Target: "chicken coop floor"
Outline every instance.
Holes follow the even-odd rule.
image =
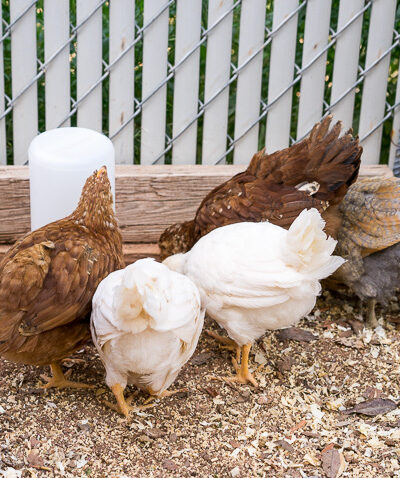
[[[73,379],[95,384],[96,388],[89,391],[45,391],[37,388],[43,369],[12,364],[0,359],[0,473],[8,469],[7,477],[84,476],[117,478],[124,477],[281,477],[385,477],[400,476],[400,408],[393,409],[400,394],[400,343],[398,302],[392,302],[384,313],[378,308],[378,317],[383,314],[385,320],[376,331],[360,331],[356,305],[351,298],[325,293],[311,316],[301,322],[298,327],[306,331],[290,330],[291,340],[270,331],[253,349],[251,364],[253,368],[265,365],[255,374],[261,386],[257,389],[212,380],[211,376],[222,376],[232,371],[229,352],[219,349],[215,341],[203,333],[195,355],[183,370],[172,388],[186,387],[190,390],[155,403],[154,407],[132,415],[130,423],[102,404],[102,400],[113,400],[104,382],[102,367],[93,347],[89,346],[63,365],[71,368]],[[344,412],[364,401],[358,410],[369,414]],[[146,397],[139,392],[133,402],[142,403]],[[215,327],[208,319],[206,327]]]

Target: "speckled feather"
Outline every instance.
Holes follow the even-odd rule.
[[[341,202],[349,187],[357,178],[362,150],[357,139],[353,137],[350,130],[340,138],[341,122],[337,123],[330,129],[331,117],[327,117],[322,122],[315,125],[309,137],[290,147],[269,155],[263,150],[255,154],[247,170],[238,174],[209,193],[204,199],[197,210],[194,220],[172,226],[166,229],[160,238],[159,243],[162,258],[181,252],[186,252],[203,236],[215,228],[238,222],[252,222],[269,221],[277,225],[288,228],[301,211],[307,208],[316,208],[323,216],[326,222],[326,232],[335,237],[340,224],[340,217],[336,206]],[[295,187],[302,183],[316,181],[319,185],[319,190],[311,196],[306,191],[300,191]]]
[[[68,217],[45,226],[28,234],[14,245],[8,252],[0,265],[0,355],[12,361],[43,365],[59,360],[68,355],[78,348],[90,337],[89,326],[89,317],[92,297],[100,281],[111,272],[124,266],[122,251],[122,240],[112,208],[112,196],[107,175],[95,173],[86,181],[78,208]]]
[[[389,298],[393,296],[396,289],[398,289],[400,282],[400,242],[385,249],[368,256],[363,259],[363,272],[359,279],[352,283],[351,287],[360,299],[364,300],[369,299],[373,299],[385,304]]]
[[[372,278],[374,267],[378,271],[378,264],[373,257],[381,257],[386,268],[393,267],[390,261],[394,261],[394,268],[400,269],[398,263],[398,254],[390,248],[400,242],[400,180],[396,178],[365,178],[352,185],[342,203],[340,209],[343,219],[342,227],[338,235],[338,244],[335,251],[348,261],[333,275],[335,279],[348,285],[362,298],[382,295],[378,290],[378,285],[375,286],[377,292],[366,294],[362,284],[371,280],[382,284],[389,294],[394,286],[385,284],[378,278]],[[382,251],[381,255],[377,256],[377,251]],[[368,263],[368,270],[365,269]],[[368,260],[366,256],[371,256]]]

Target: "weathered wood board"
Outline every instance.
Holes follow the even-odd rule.
[[[116,210],[125,243],[138,244],[127,249],[127,258],[135,258],[158,254],[154,245],[163,229],[173,223],[191,219],[204,196],[212,189],[235,174],[243,170],[245,166],[202,166],[198,165],[170,166],[166,165],[146,166],[121,165],[116,167]],[[30,212],[28,167],[0,167],[0,243],[5,245],[0,251],[4,251],[11,244],[30,229]],[[385,166],[369,166],[361,169],[361,176],[392,175],[391,170]]]
[[[233,175],[243,170],[243,166],[170,166],[166,165],[145,166],[121,165],[116,167],[116,210],[122,231],[124,242],[137,243],[156,243],[160,233],[169,225],[175,222],[190,219],[205,195],[212,189]],[[13,167],[0,167],[0,243],[12,243],[30,229],[30,212],[28,167]]]
[[[126,265],[130,264],[140,259],[149,257],[153,257],[158,259],[159,255],[159,249],[157,245],[149,243],[147,244],[124,244],[123,249]],[[10,246],[9,244],[0,244],[0,262]]]

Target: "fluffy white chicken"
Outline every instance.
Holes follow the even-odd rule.
[[[106,370],[106,382],[116,397],[119,411],[128,417],[130,409],[124,397],[124,390],[127,384],[132,384],[154,396],[166,396],[172,394],[166,390],[175,379],[182,367],[189,359],[195,350],[204,321],[204,310],[201,309],[199,292],[191,280],[183,275],[170,270],[166,266],[148,258],[140,260],[122,270],[115,271],[101,282],[93,298],[93,309],[91,319],[91,329],[93,340]]]
[[[251,344],[268,330],[280,329],[290,327],[311,311],[321,290],[319,281],[333,273],[345,261],[340,257],[332,255],[337,241],[327,236],[323,230],[325,223],[316,209],[303,210],[288,230],[267,222],[255,223],[238,223],[218,228],[201,238],[187,254],[177,254],[166,259],[163,263],[173,270],[181,272],[194,281],[199,289],[203,306],[207,312],[221,327],[225,328],[237,350],[241,347],[242,355],[241,366],[234,360],[237,375],[229,380],[245,383],[250,382],[257,387],[257,382],[248,370],[248,358]],[[229,339],[221,339],[225,344]]]

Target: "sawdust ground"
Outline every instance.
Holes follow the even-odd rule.
[[[328,295],[319,302],[312,315],[300,322],[299,327],[310,331],[318,338],[309,342],[290,340],[280,341],[274,332],[268,332],[253,350],[251,362],[253,368],[264,365],[256,375],[261,387],[228,385],[210,377],[226,375],[232,371],[229,352],[219,349],[214,340],[203,334],[195,355],[182,371],[172,388],[188,387],[189,391],[158,402],[151,409],[133,414],[130,423],[105,406],[101,401],[113,399],[104,382],[103,369],[93,347],[88,346],[65,365],[71,367],[71,378],[96,385],[94,390],[43,391],[37,387],[41,375],[48,370],[13,364],[0,359],[0,470],[7,476],[152,477],[310,477],[335,476],[336,471],[323,463],[323,452],[330,449],[337,450],[341,458],[340,476],[361,477],[385,477],[400,476],[400,408],[376,417],[344,414],[344,410],[364,400],[385,397],[395,400],[400,399],[400,336],[392,320],[398,321],[398,303],[393,303],[386,313],[378,311],[383,326],[373,333],[365,330],[358,335],[357,309],[351,298]],[[139,405],[146,397],[139,391],[134,400]],[[206,325],[217,329],[209,320]]]

